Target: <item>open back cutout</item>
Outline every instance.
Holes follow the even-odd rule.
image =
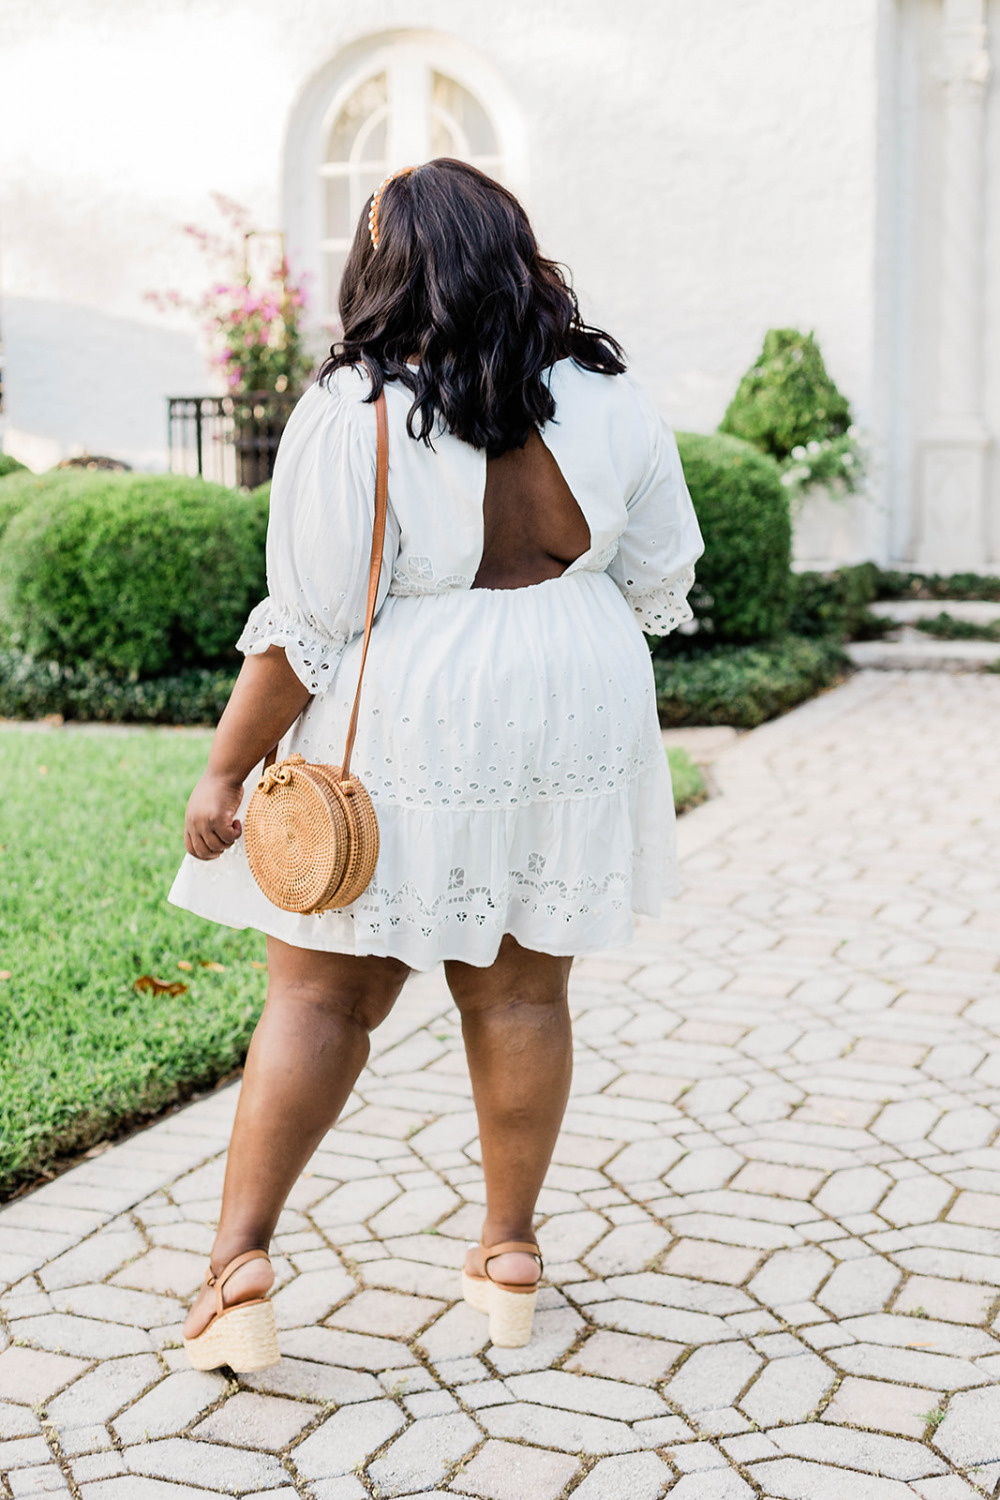
[[[524,447],[487,460],[483,510],[484,532],[483,555],[472,588],[511,589],[528,586],[560,576],[574,562],[591,548],[590,528],[557,463],[538,432],[533,432]]]

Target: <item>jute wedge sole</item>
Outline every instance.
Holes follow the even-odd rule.
[[[259,1258],[268,1259],[265,1251],[256,1250],[237,1256],[217,1278],[209,1267],[205,1284],[215,1288],[216,1311],[205,1329],[194,1338],[184,1338],[184,1345],[194,1369],[210,1370],[226,1364],[239,1374],[267,1368],[278,1363],[280,1358],[273,1305],[267,1298],[256,1298],[224,1308],[221,1291],[232,1272],[248,1261]]]
[[[536,1257],[541,1270],[542,1262],[537,1245],[529,1242],[504,1242],[492,1247],[482,1247],[485,1276],[475,1276],[463,1269],[462,1286],[464,1300],[476,1310],[488,1315],[490,1340],[497,1348],[521,1348],[529,1342],[537,1298],[537,1284],[524,1285],[497,1281],[488,1274],[488,1261],[500,1254],[516,1251],[526,1252]]]

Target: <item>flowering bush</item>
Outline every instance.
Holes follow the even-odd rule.
[[[146,299],[161,309],[184,306],[199,316],[212,348],[212,363],[221,368],[230,394],[299,389],[310,373],[313,361],[303,348],[301,323],[306,303],[303,282],[294,280],[283,252],[259,275],[251,276],[247,248],[257,232],[252,229],[246,209],[217,192],[212,197],[230,227],[228,237],[215,235],[195,225],[184,225],[185,233],[194,239],[207,256],[225,268],[199,300],[187,298],[175,290],[146,293]]]
[[[845,433],[836,437],[810,440],[807,444],[796,445],[782,466],[782,482],[796,497],[811,485],[823,484],[836,493],[847,493],[858,489],[865,470],[864,454],[859,442],[859,429],[852,423]]]
[[[814,336],[794,329],[772,329],[767,332],[761,354],[743,379],[720,425],[720,430],[742,438],[777,460],[782,470],[782,482],[797,499],[810,485],[822,484],[841,494],[858,489],[864,473],[864,455],[848,402],[829,376]]]

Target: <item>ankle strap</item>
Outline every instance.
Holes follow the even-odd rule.
[[[218,1275],[214,1273],[210,1264],[205,1279],[206,1285],[215,1288],[216,1313],[221,1315],[224,1309],[223,1296],[223,1287],[232,1274],[241,1266],[250,1261],[261,1258],[269,1261],[269,1256],[267,1252],[261,1249],[253,1249],[232,1259]]]
[[[488,1275],[488,1262],[492,1259],[501,1254],[516,1252],[528,1253],[536,1258],[539,1264],[540,1272],[544,1269],[542,1257],[537,1242],[506,1241],[488,1247],[481,1245],[484,1272]]]

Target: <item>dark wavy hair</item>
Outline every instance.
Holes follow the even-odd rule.
[[[556,406],[545,376],[554,362],[569,356],[584,368],[611,376],[625,371],[623,349],[611,335],[583,323],[577,299],[560,266],[542,256],[525,211],[511,192],[478,170],[459,160],[440,157],[390,181],[378,207],[379,248],[374,250],[368,229],[369,200],[362,212],[344,271],[338,300],[343,334],[318,373],[323,382],[339,367],[363,364],[371,376],[373,401],[386,380],[398,380],[414,394],[407,425],[410,436],[430,445],[437,424],[491,457],[523,445],[533,430],[554,418]]]

